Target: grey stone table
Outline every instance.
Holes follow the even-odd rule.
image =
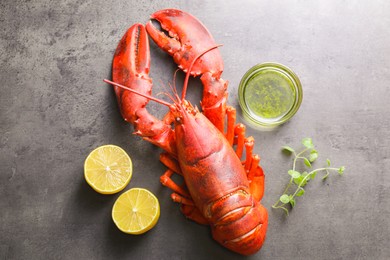
[[[390,137],[390,1],[228,1],[83,1],[31,1],[3,0],[0,4],[0,80],[0,259],[389,259],[390,221]],[[102,78],[110,78],[112,57],[119,39],[130,25],[136,22],[145,23],[154,11],[169,7],[180,8],[193,14],[203,21],[218,42],[225,66],[223,78],[229,80],[229,103],[238,108],[237,94],[238,84],[245,71],[257,63],[275,61],[289,66],[299,75],[303,85],[304,97],[300,110],[291,121],[273,131],[263,132],[252,129],[247,131],[256,138],[255,152],[260,154],[266,175],[265,195],[262,202],[269,211],[269,229],[263,249],[255,255],[245,258],[230,252],[213,241],[208,227],[198,225],[184,218],[169,196],[171,192],[159,184],[159,177],[165,169],[158,159],[160,150],[131,134],[133,129],[121,119],[112,89],[102,82]],[[111,208],[119,194],[108,196],[96,194],[83,179],[83,163],[90,150],[102,144],[115,144],[124,148],[134,160],[134,175],[128,187],[144,187],[155,193],[161,204],[161,217],[156,227],[144,235],[132,236],[121,233],[111,220]],[[270,208],[279,197],[288,181],[287,171],[291,165],[289,158],[281,153],[281,145],[299,146],[300,140],[307,136],[312,137],[321,155],[316,165],[320,166],[329,158],[338,166],[345,165],[347,169],[343,177],[334,174],[324,182],[319,179],[312,181],[288,218],[281,212]],[[172,79],[176,67],[167,55],[151,44],[152,67],[151,72],[155,85],[154,93],[161,91]],[[189,99],[196,104],[200,98],[201,86],[198,78],[190,81]],[[158,104],[149,104],[150,110],[160,117],[165,113]],[[177,81],[184,79],[181,73]]]

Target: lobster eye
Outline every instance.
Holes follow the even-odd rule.
[[[177,122],[181,122],[181,118],[180,117],[176,117],[175,119]]]

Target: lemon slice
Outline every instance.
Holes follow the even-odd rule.
[[[137,235],[142,234],[153,228],[156,224],[159,218],[160,214],[160,208],[158,200],[151,192],[145,189],[139,188],[132,188],[119,196],[114,205],[112,211],[112,216],[113,220],[116,225],[122,232],[130,234]]]
[[[120,147],[113,145],[105,145],[97,148],[91,152],[85,160],[84,169],[84,175],[87,182],[94,190],[102,194],[114,194],[124,189],[130,181],[132,174],[132,161],[125,151]]]

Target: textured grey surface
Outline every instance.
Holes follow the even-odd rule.
[[[151,13],[162,8],[175,7],[190,12],[203,21],[218,42],[224,45],[220,50],[225,64],[223,78],[229,80],[229,103],[237,107],[237,91],[240,78],[253,64],[274,60],[289,66],[300,76],[304,91],[304,100],[298,113],[290,122],[271,132],[247,131],[256,138],[255,152],[260,154],[266,174],[266,185],[263,203],[269,210],[269,227],[267,239],[262,250],[247,259],[390,259],[390,176],[388,170],[390,166],[390,103],[390,1],[236,1],[186,1],[77,1],[25,1],[3,0],[0,4],[0,79],[2,83],[0,89],[0,259],[175,259],[235,259],[240,257],[222,248],[211,239],[209,228],[187,221],[169,197],[170,191],[159,184],[159,177],[165,169],[158,160],[159,150],[131,134],[133,128],[121,120],[112,90],[101,82],[103,78],[110,78],[112,57],[118,41],[129,26],[136,22],[145,23]],[[118,195],[105,196],[95,193],[83,180],[83,161],[93,148],[110,143],[123,147],[134,160],[134,176],[128,187],[145,187],[156,194],[162,206],[160,219],[157,226],[145,235],[134,237],[119,232],[111,220],[111,208]],[[320,154],[319,165],[329,157],[335,165],[346,165],[345,176],[332,176],[325,182],[313,181],[288,218],[281,212],[271,210],[271,206],[280,195],[288,179],[286,171],[290,166],[289,159],[280,152],[281,145],[298,146],[302,137],[313,137]],[[152,44],[152,63],[151,74],[155,83],[154,94],[162,90],[162,85],[171,81],[175,67],[169,57]],[[190,100],[198,101],[201,91],[199,80],[191,80]],[[150,103],[150,110],[161,116],[160,106]]]

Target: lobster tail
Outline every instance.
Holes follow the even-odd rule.
[[[237,193],[231,195],[221,203],[218,200],[216,208],[231,210],[221,217],[219,212],[219,219],[211,225],[213,238],[223,246],[237,253],[244,255],[250,255],[256,253],[262,246],[265,240],[265,236],[268,223],[268,215],[266,209],[250,195],[240,190],[241,194]],[[235,205],[236,209],[231,209],[230,205]]]

